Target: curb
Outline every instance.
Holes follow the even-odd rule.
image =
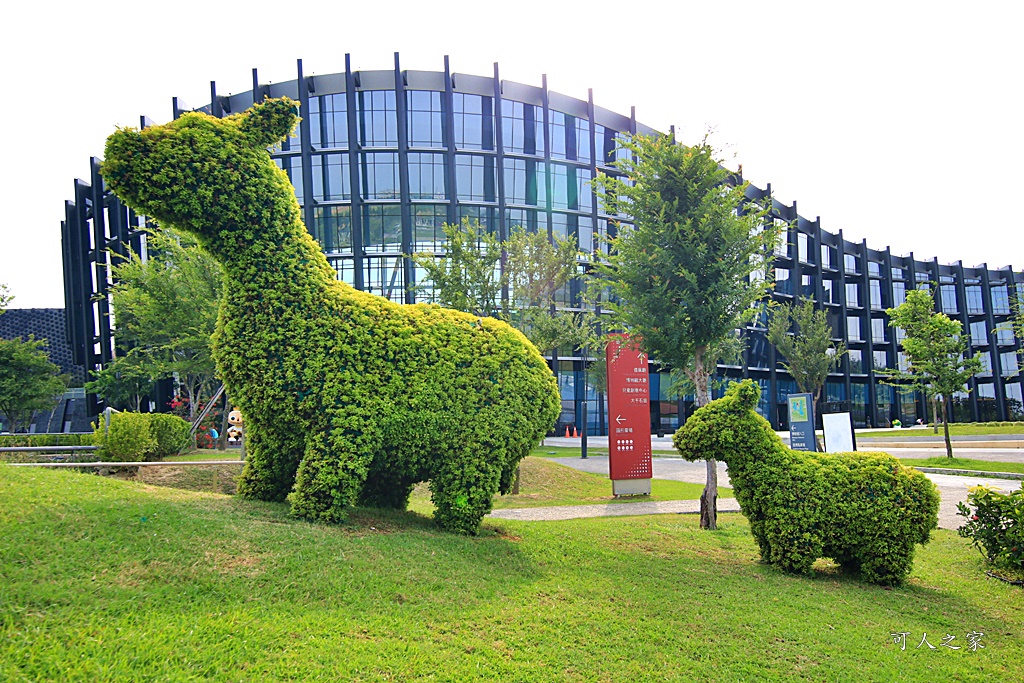
[[[926,473],[945,474],[954,475],[984,477],[1014,480],[1024,480],[1024,474],[1018,473],[994,472],[970,470],[946,468],[920,467],[913,467],[917,470]]]

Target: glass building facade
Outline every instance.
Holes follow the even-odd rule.
[[[304,76],[300,60],[294,81],[262,85],[254,69],[252,91],[222,97],[211,82],[211,103],[199,110],[218,117],[241,111],[266,97],[287,96],[300,101],[302,120],[292,137],[271,149],[273,159],[292,181],[307,226],[343,282],[403,304],[433,300],[430,283],[409,257],[414,252],[445,252],[443,225],[469,217],[504,239],[513,225],[578,240],[581,273],[590,258],[600,258],[601,239],[630,217],[605,215],[590,182],[598,173],[614,174],[620,136],[657,133],[627,116],[595,106],[591,93],[586,101],[549,91],[544,78],[539,86],[502,81],[496,64],[492,77],[455,74],[449,68],[436,72],[401,70],[397,54],[393,70],[353,72],[347,56],[345,73]],[[1024,274],[1007,269],[972,268],[896,256],[827,231],[771,197],[771,189],[748,188],[751,201],[771,202],[777,219],[790,225],[775,251],[776,300],[813,299],[828,312],[836,338],[846,341],[850,352],[825,388],[828,402],[849,403],[858,424],[878,426],[899,418],[905,423],[927,417],[923,396],[903,394],[878,382],[878,370],[904,363],[896,331],[888,327],[884,309],[901,303],[907,290],[923,284],[938,288],[937,307],[962,322],[972,341],[971,352],[986,358],[986,370],[955,403],[957,420],[1021,419],[1022,386],[1016,372],[1020,342],[1006,327],[1013,296],[1024,296]],[[68,332],[79,364],[100,368],[113,357],[116,332],[109,298],[111,253],[144,252],[143,221],[104,189],[94,158],[90,181],[77,181],[62,229]],[[797,387],[779,366],[761,318],[741,331],[747,342],[741,364],[719,368],[722,379],[754,378],[763,387],[760,411],[778,428],[786,427],[785,400]],[[604,395],[586,381],[586,360],[572,349],[561,349],[555,362],[564,405],[559,430],[576,421],[586,403],[589,433],[607,433]],[[667,378],[652,372],[652,424],[656,430],[673,431],[693,402],[669,394]],[[562,307],[580,306],[578,282],[564,292]],[[189,110],[174,99],[174,117]]]

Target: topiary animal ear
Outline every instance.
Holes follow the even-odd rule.
[[[760,387],[749,379],[733,385],[729,388],[729,393],[735,397],[737,406],[742,409],[752,409],[758,404],[760,397]]]
[[[240,129],[252,142],[254,146],[264,148],[269,147],[289,136],[299,120],[298,113],[299,103],[287,97],[273,99],[269,99],[257,104],[242,114]]]

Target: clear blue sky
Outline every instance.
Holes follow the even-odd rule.
[[[924,258],[1024,268],[1024,214],[1016,208],[1024,183],[1024,135],[1019,97],[1022,68],[1024,5],[1010,2],[714,3],[705,2],[563,3],[523,1],[510,3],[447,2],[421,3],[289,2],[272,18],[256,16],[256,5],[186,2],[152,4],[98,1],[57,9],[47,3],[20,3],[6,11],[0,61],[7,97],[1,113],[7,152],[0,185],[4,215],[0,230],[0,278],[15,294],[14,308],[63,305],[59,227],[74,178],[87,176],[89,156],[98,156],[115,125],[137,125],[140,113],[160,122],[170,119],[172,95],[195,107],[208,103],[210,79],[221,93],[248,91],[254,66],[264,82],[294,79],[296,57],[303,59],[307,73],[341,72],[348,51],[356,69],[389,69],[398,50],[404,69],[440,70],[448,53],[454,72],[489,75],[496,60],[505,79],[537,84],[546,72],[550,89],[583,99],[592,86],[598,105],[625,113],[635,104],[639,120],[661,130],[675,124],[682,142],[697,142],[709,126],[729,166],[742,163],[746,178],[762,187],[770,181],[779,200],[797,201],[800,213],[849,238]]]

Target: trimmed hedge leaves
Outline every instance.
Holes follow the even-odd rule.
[[[170,123],[142,130],[120,129],[108,139],[103,174],[111,189],[136,211],[191,233],[224,266],[226,291],[214,340],[214,356],[231,398],[244,413],[248,456],[240,488],[241,495],[266,500],[290,500],[294,514],[316,520],[341,521],[350,506],[361,504],[404,508],[414,483],[429,480],[438,521],[445,529],[472,534],[490,508],[494,492],[507,491],[517,464],[554,423],[561,407],[555,379],[536,349],[520,333],[503,323],[426,305],[402,306],[339,282],[321,250],[304,228],[292,186],[267,153],[267,146],[285,138],[298,122],[296,102],[285,98],[266,100],[245,112],[222,119],[191,112]]]

